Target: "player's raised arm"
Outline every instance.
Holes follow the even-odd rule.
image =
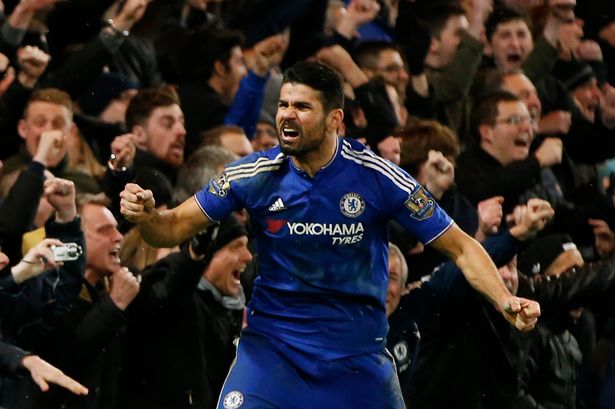
[[[140,227],[142,237],[149,244],[155,247],[172,247],[179,244],[205,228],[212,222],[202,211],[193,197],[191,197],[175,208],[168,210],[156,210],[155,201],[151,190],[145,190],[136,184],[129,183],[121,193],[120,210],[126,219],[134,223]]]
[[[442,235],[431,243],[434,247],[448,256],[455,262],[471,285],[488,298],[509,322],[521,331],[531,330],[534,326],[540,313],[540,307],[537,302],[514,296],[509,292],[501,278],[493,262],[480,244],[461,230],[457,225],[453,225]]]

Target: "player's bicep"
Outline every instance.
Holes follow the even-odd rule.
[[[467,234],[460,229],[454,222],[448,229],[430,243],[431,246],[454,261],[463,255],[464,244],[467,240]]]

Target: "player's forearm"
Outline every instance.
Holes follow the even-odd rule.
[[[159,210],[153,209],[149,217],[138,222],[143,239],[149,244],[154,247],[163,248],[173,247],[179,244],[185,239],[181,233],[181,230],[173,212],[169,210]]]
[[[463,253],[457,258],[456,263],[463,273],[467,280],[476,290],[480,292],[490,300],[499,311],[502,308],[510,294],[499,274],[493,262],[485,250],[476,242],[465,244]]]
[[[147,243],[155,247],[173,247],[180,244],[208,226],[213,222],[206,216],[193,198],[189,198],[185,202],[170,210],[163,210],[151,209],[146,216],[139,219],[137,223],[140,227],[142,236]]]

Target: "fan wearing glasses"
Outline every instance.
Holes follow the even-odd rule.
[[[494,91],[476,102],[473,112],[471,124],[475,139],[475,144],[467,149],[460,157],[458,162],[457,181],[459,189],[475,204],[482,200],[494,196],[503,196],[505,200],[503,207],[505,212],[511,211],[522,199],[522,195],[529,189],[545,190],[541,176],[542,170],[561,162],[562,158],[562,141],[556,138],[547,138],[535,152],[529,152],[534,135],[532,116],[522,99],[506,91]]]
[[[522,161],[528,158],[533,135],[532,118],[524,102],[511,95],[508,99],[503,92],[502,97],[496,104],[496,115],[491,121],[488,115],[485,121],[479,125],[478,132],[480,139],[480,147],[501,164],[506,166],[518,161]],[[538,150],[535,156],[541,167],[551,166],[559,162],[557,159]]]

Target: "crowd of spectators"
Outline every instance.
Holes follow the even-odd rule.
[[[498,267],[509,291],[540,302],[543,314],[534,332],[516,333],[443,255],[409,238],[397,224],[390,223],[389,288],[385,298],[390,327],[388,346],[395,360],[406,405],[413,408],[562,408],[615,409],[615,1],[605,0],[0,0],[0,336],[0,408],[168,409],[214,408],[231,363],[257,272],[258,255],[251,237],[249,213],[239,212],[176,248],[151,248],[119,211],[119,194],[130,181],[153,191],[157,208],[174,207],[200,190],[229,162],[277,144],[276,110],[283,69],[300,60],[317,59],[337,70],[345,82],[344,122],[338,134],[359,140],[415,177],[461,228],[482,243]],[[55,260],[54,251],[64,243],[73,243],[83,250],[66,260]]]

